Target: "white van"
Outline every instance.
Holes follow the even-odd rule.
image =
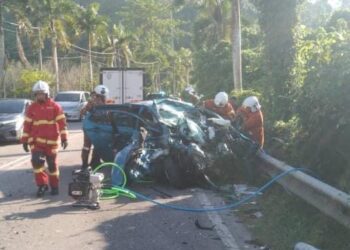
[[[79,121],[83,118],[80,114],[81,109],[85,106],[90,96],[89,92],[81,91],[63,91],[58,93],[57,94],[55,98],[54,97],[55,102],[59,103],[63,109],[64,112],[67,120],[73,121],[74,120]]]

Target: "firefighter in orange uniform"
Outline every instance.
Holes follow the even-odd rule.
[[[67,137],[67,131],[66,120],[60,105],[54,102],[49,96],[49,85],[45,82],[40,80],[34,84],[32,89],[35,99],[35,101],[27,109],[21,141],[24,149],[27,153],[31,149],[31,161],[34,173],[36,183],[38,187],[37,193],[37,197],[42,197],[50,186],[51,190],[51,195],[59,195],[59,172],[57,160],[58,142],[59,136],[61,140],[61,145],[64,150],[68,146]],[[48,171],[45,170],[45,158],[48,166]]]
[[[204,107],[218,114],[224,118],[229,120],[233,120],[235,116],[235,112],[232,106],[228,101],[228,96],[226,92],[221,92],[217,93],[214,99],[207,100],[203,102]]]
[[[258,143],[262,149],[264,142],[264,134],[263,119],[263,115],[261,110],[261,106],[256,96],[249,96],[243,101],[242,105],[237,111],[237,118],[240,118],[239,117],[243,119],[242,130],[247,133],[250,138]]]

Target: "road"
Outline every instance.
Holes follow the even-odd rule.
[[[60,175],[61,181],[59,196],[46,195],[42,198],[35,198],[36,189],[30,163],[30,154],[23,151],[21,144],[0,144],[0,250],[7,249],[46,249],[163,249],[171,250],[180,249],[200,249],[204,250],[221,249],[258,249],[244,242],[251,240],[251,236],[231,211],[216,213],[192,213],[167,209],[155,205],[149,202],[124,198],[101,201],[101,209],[93,210],[72,207],[73,201],[68,195],[68,183],[72,180],[71,172],[80,166],[80,155],[82,144],[82,138],[81,123],[69,123],[69,145],[67,149],[59,152]],[[136,186],[132,188],[160,202],[167,204],[174,204],[189,207],[219,206],[224,204],[220,196],[210,191],[198,189],[177,190],[167,186],[160,186],[156,184]]]

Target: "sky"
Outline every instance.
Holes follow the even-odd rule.
[[[328,3],[334,8],[339,7],[341,3],[341,1],[339,0],[328,0]]]
[[[340,7],[341,3],[341,1],[339,0],[328,0],[328,3],[334,8]],[[314,3],[318,0],[308,0],[312,3]]]

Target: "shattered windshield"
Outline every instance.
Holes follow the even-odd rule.
[[[205,135],[203,131],[199,126],[196,121],[193,120],[188,117],[188,114],[193,114],[195,109],[194,107],[187,105],[181,105],[177,103],[172,103],[162,102],[157,105],[158,111],[160,117],[160,121],[165,124],[171,127],[178,127],[178,130],[181,135],[189,140],[193,140],[202,145],[205,141]]]
[[[165,103],[162,103],[158,105],[158,112],[160,117],[160,121],[169,126],[176,126],[178,123],[179,119],[185,118],[184,117],[184,112],[182,111],[176,110],[175,107],[169,105]]]
[[[178,120],[183,118],[184,117],[188,118],[196,122],[201,122],[202,118],[201,114],[197,108],[190,104],[176,101],[167,99],[164,99],[157,103],[157,107],[159,115],[160,115],[160,120],[167,125],[171,126],[175,126],[178,124]]]

